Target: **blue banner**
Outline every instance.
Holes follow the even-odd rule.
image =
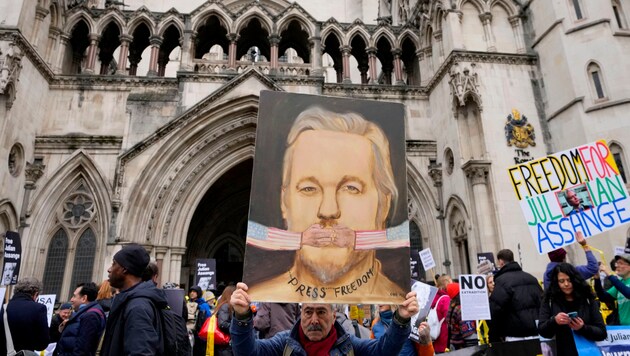
[[[608,334],[605,340],[598,342],[594,342],[586,339],[578,334],[574,333],[574,337],[579,356],[607,356],[630,355],[630,326],[607,326],[607,330]]]

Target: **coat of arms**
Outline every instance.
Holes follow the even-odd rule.
[[[536,146],[535,139],[534,127],[530,124],[525,116],[520,114],[518,110],[513,109],[511,114],[507,116],[507,121],[505,125],[505,133],[508,146],[512,146],[513,145],[519,148],[527,148],[529,145]]]

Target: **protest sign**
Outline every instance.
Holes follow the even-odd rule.
[[[2,276],[2,285],[12,285],[17,283],[19,275],[21,256],[21,243],[19,234],[8,230],[5,234],[4,249],[4,260]]]
[[[419,251],[416,249],[411,249],[410,252],[410,268],[411,278],[416,280],[420,279],[420,264]]]
[[[195,285],[199,286],[201,289],[203,291],[216,289],[216,259],[197,259],[196,262],[197,267],[195,274]]]
[[[575,233],[581,230],[586,238],[605,232],[630,221],[630,202],[626,188],[612,154],[605,141],[601,140],[511,167],[507,172],[526,220],[537,250],[541,254],[551,251],[575,242]]]
[[[411,291],[415,291],[417,293],[417,297],[418,307],[419,311],[411,318],[411,322],[412,328],[410,338],[417,342],[419,341],[418,332],[418,327],[421,322],[425,320],[429,313],[431,306],[431,304],[436,295],[438,290],[437,288],[424,283],[418,281],[412,280]]]
[[[460,275],[459,279],[460,289],[461,315],[463,321],[478,320],[490,320],[489,298],[486,285],[486,278],[482,275]]]
[[[248,292],[253,301],[290,302],[398,304],[404,300],[409,281],[409,223],[406,210],[406,170],[404,106],[397,103],[262,91],[260,98],[243,278],[249,287]]]
[[[39,295],[37,298],[37,302],[46,306],[47,310],[47,318],[48,324],[50,327],[52,317],[54,312],[54,307],[56,299],[56,295],[54,294],[48,294],[46,295]]]
[[[574,333],[574,339],[579,356],[608,356],[625,355],[630,354],[630,327],[626,326],[609,326],[606,327],[607,331],[607,336],[605,340],[599,342],[595,342],[588,340],[576,333]]]
[[[435,267],[436,265],[434,260],[430,249],[426,248],[419,253],[423,266],[426,272],[427,271]]]

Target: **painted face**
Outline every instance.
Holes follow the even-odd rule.
[[[289,231],[302,232],[317,222],[324,227],[331,227],[341,225],[354,230],[374,230],[384,228],[384,221],[376,222],[379,203],[378,193],[373,177],[374,158],[370,141],[361,135],[319,130],[302,132],[295,142],[290,171],[290,179],[282,193],[282,211]],[[299,258],[309,269],[321,272],[321,281],[333,281],[369,256],[371,251],[355,251],[351,248],[344,248],[333,246],[319,247],[305,246],[300,250]]]
[[[108,276],[110,284],[112,287],[120,289],[124,286],[124,268],[113,259],[111,267],[108,270]]]
[[[558,283],[560,288],[565,295],[572,295],[573,291],[573,286],[570,277],[566,274],[562,272],[558,272]]]
[[[330,305],[322,304],[303,304],[301,312],[301,327],[307,338],[311,341],[319,341],[325,338],[329,333],[334,324],[335,316]]]
[[[87,296],[83,296],[79,293],[82,291],[82,287],[77,287],[73,293],[73,296],[72,296],[70,301],[72,305],[74,310],[78,312],[80,305],[87,303]]]
[[[569,189],[566,193],[566,199],[569,204],[574,207],[575,207],[579,206],[580,202],[580,200],[576,193],[570,190]]]
[[[622,258],[618,258],[615,263],[615,271],[619,277],[623,278],[624,279],[630,276],[630,264]]]

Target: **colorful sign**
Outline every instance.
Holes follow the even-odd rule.
[[[397,304],[403,301],[409,286],[409,228],[406,203],[406,174],[404,105],[396,103],[263,91],[260,97],[259,111],[243,280],[249,287],[249,294],[253,301],[282,302],[327,302],[385,304]]]
[[[574,333],[574,338],[579,356],[609,356],[626,355],[630,354],[630,327],[626,326],[607,326],[607,336],[605,340],[598,342],[594,342],[586,339],[578,334]]]
[[[557,249],[575,242],[575,233],[581,230],[586,238],[605,232],[630,221],[630,202],[626,188],[612,154],[605,141],[601,140],[511,167],[508,171],[509,178],[519,201],[537,250],[541,254]]]

